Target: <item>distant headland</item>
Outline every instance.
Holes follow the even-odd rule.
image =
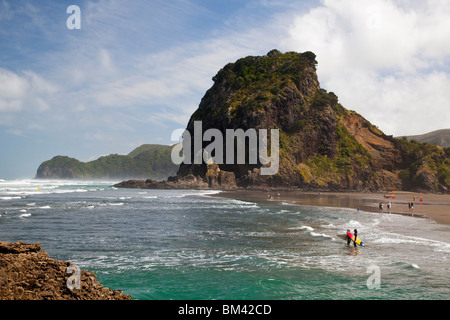
[[[107,156],[103,156],[93,161],[87,162],[82,162],[76,159],[65,156],[56,156],[49,160],[42,163],[37,170],[36,178],[41,179],[78,179],[82,180],[95,179],[111,179],[150,178],[157,180],[163,180],[175,174],[178,168],[171,160],[171,146],[166,145],[148,144],[144,144],[134,150],[127,155],[112,154]]]

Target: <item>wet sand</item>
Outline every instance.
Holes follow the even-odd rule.
[[[287,202],[292,204],[352,208],[356,211],[358,207],[361,211],[379,212],[379,204],[383,202],[383,214],[399,214],[430,219],[438,223],[443,224],[450,225],[450,195],[426,194],[422,194],[422,202],[420,193],[396,191],[392,199],[393,193],[363,193],[341,192],[320,192],[282,191],[279,192],[275,191],[224,191],[217,195],[244,201],[262,202],[275,201]],[[409,210],[408,202],[414,202],[413,210]],[[386,203],[391,202],[391,209],[389,210]]]

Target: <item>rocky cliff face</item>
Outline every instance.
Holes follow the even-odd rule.
[[[79,290],[75,285],[70,289],[67,283],[72,274],[67,272],[69,267],[73,265],[69,262],[65,262],[51,259],[47,253],[42,250],[39,243],[29,244],[25,244],[21,242],[14,243],[0,242],[0,300],[131,300],[130,295],[124,295],[122,291],[114,290],[103,287],[98,281],[94,273],[86,271],[80,271],[79,277],[80,281],[80,285]]]
[[[273,50],[266,55],[259,57],[247,57],[226,65],[213,79],[214,83],[202,99],[198,108],[193,114],[187,126],[190,137],[191,154],[195,154],[195,121],[201,121],[203,134],[209,129],[217,129],[226,137],[226,130],[279,129],[279,171],[273,175],[261,175],[262,163],[247,164],[209,163],[194,164],[182,163],[175,178],[171,178],[163,187],[170,187],[179,182],[181,186],[195,178],[201,185],[219,189],[248,188],[295,188],[325,190],[386,190],[417,189],[431,191],[446,191],[450,185],[450,160],[442,148],[420,145],[413,148],[406,142],[386,135],[359,114],[346,109],[340,104],[336,95],[321,88],[316,73],[316,58],[313,52],[298,53],[294,52],[283,53]],[[202,141],[202,148],[208,147],[212,141]],[[226,158],[227,151],[224,144],[222,151]],[[249,159],[249,151],[247,147],[245,159]],[[429,161],[423,163],[422,158],[429,157]],[[156,186],[147,180],[147,185]]]

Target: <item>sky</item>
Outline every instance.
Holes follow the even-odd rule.
[[[420,134],[450,127],[450,113],[448,109],[450,98],[450,0],[312,0],[306,1],[284,0],[59,0],[0,0],[0,179],[33,178],[40,163],[57,155],[65,155],[87,162],[112,153],[127,154],[143,143],[172,144],[171,135],[174,130],[183,129],[205,93],[213,85],[212,78],[225,64],[250,55],[263,55],[273,49],[302,52],[313,51],[318,62],[318,76],[321,87],[336,94],[343,106],[360,114],[389,135],[400,136]],[[80,8],[79,15],[67,10],[72,4]],[[73,22],[80,22],[79,29],[67,27]]]

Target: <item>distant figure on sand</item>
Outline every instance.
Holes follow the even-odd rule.
[[[379,204],[379,212],[382,213],[383,213],[383,204],[381,201]]]

